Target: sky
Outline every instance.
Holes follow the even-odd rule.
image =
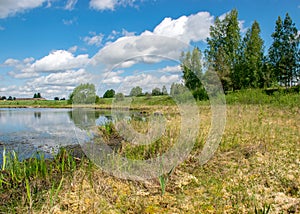
[[[98,95],[102,96],[106,90],[112,88],[118,92],[128,94],[131,88],[135,86],[141,86],[145,92],[157,87],[162,88],[163,84],[169,89],[171,82],[181,82],[181,73],[178,60],[182,51],[191,50],[195,45],[203,51],[206,47],[206,39],[209,35],[209,27],[213,24],[215,17],[221,17],[233,9],[237,9],[239,13],[239,21],[242,34],[250,27],[255,19],[259,22],[261,29],[261,36],[265,42],[266,51],[272,42],[271,34],[274,30],[276,19],[280,16],[284,18],[287,11],[299,30],[300,18],[300,0],[294,0],[0,0],[0,96],[30,97],[39,92],[45,98],[63,97],[67,98],[74,88],[82,83],[92,83],[96,85]]]

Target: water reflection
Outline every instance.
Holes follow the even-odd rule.
[[[19,153],[20,159],[29,158],[37,151],[45,152],[46,156],[50,156],[58,151],[59,147],[75,144],[78,144],[78,140],[76,134],[75,129],[84,129],[91,124],[96,125],[101,125],[111,119],[110,111],[98,111],[92,110],[78,111],[75,109],[33,109],[28,108],[24,109],[0,109],[0,149],[1,155],[4,148],[5,147],[7,151],[14,150]],[[0,155],[0,162],[2,162],[2,156]]]

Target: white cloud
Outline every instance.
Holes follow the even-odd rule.
[[[66,10],[73,10],[76,5],[78,0],[68,0],[68,1],[65,7]]]
[[[4,65],[9,66],[15,66],[19,64],[20,62],[21,61],[14,59],[11,58],[7,59],[4,63]]]
[[[100,34],[97,35],[97,34],[93,32],[89,33],[93,36],[87,36],[83,38],[83,41],[87,43],[89,45],[101,46],[103,38],[104,38],[104,35],[100,33]]]
[[[90,3],[90,7],[96,10],[102,11],[105,10],[113,10],[118,6],[134,6],[134,2],[135,4],[136,0],[91,0]]]
[[[118,39],[117,41],[107,45],[98,52],[92,59],[92,64],[100,65],[106,67],[108,70],[117,67],[122,68],[131,66],[139,62],[146,63],[154,63],[168,59],[178,60],[180,56],[181,51],[186,49],[188,46],[187,44],[179,41],[179,40],[167,37],[152,35],[153,36],[148,36],[142,35],[144,36],[123,37]]]
[[[49,1],[45,0],[1,0],[0,5],[0,18],[6,18],[6,17],[15,15],[17,13],[23,12],[27,10],[42,6],[44,4],[42,3],[48,2],[49,4]]]
[[[130,32],[123,28],[122,31],[122,35],[127,37],[131,36],[135,36],[135,32]]]
[[[78,46],[77,47],[76,45],[71,47],[67,50],[69,51],[67,52],[74,53],[78,50]]]
[[[69,26],[67,25],[72,25],[77,23],[77,17],[73,17],[73,18],[68,20],[64,19],[62,20],[63,24]]]
[[[123,28],[121,32],[119,31],[114,30],[107,36],[106,41],[108,41],[108,44],[112,42],[114,40],[121,37],[126,37],[135,36],[136,32],[132,32],[128,31],[127,30]]]
[[[75,87],[82,83],[87,83],[87,82],[91,83],[93,79],[94,79],[92,75],[88,73],[83,69],[78,69],[80,70],[69,70],[62,72],[56,73],[52,73],[46,76],[41,76],[32,80],[27,82],[27,86],[32,88],[36,91],[38,91],[45,97],[49,99],[53,99],[56,96],[62,97],[66,97],[67,98],[68,96],[72,91]]]
[[[35,77],[39,76],[39,74],[35,72],[21,72],[11,71],[7,73],[12,77],[19,79],[23,79]]]
[[[8,72],[9,75],[15,78],[26,78],[37,77],[41,73],[45,72],[47,73],[60,72],[72,69],[76,69],[85,67],[89,63],[89,58],[87,54],[74,56],[71,51],[75,51],[77,48],[75,45],[70,51],[62,50],[51,51],[48,55],[36,61],[34,58],[27,58],[22,61],[14,59],[7,59],[3,64],[4,66],[13,67],[13,71]]]
[[[144,92],[149,91],[147,92],[151,92],[153,88],[157,88],[155,87],[162,88],[165,84],[166,88],[170,88],[170,87],[173,82],[177,82],[181,79],[180,75],[167,75],[157,76],[151,73],[143,73],[137,75],[124,77],[116,76],[115,77],[110,79],[106,79],[106,80],[102,82],[105,83],[109,85],[110,86],[115,88],[117,92],[121,92],[125,94],[129,94],[131,89],[136,86],[138,86],[142,87]]]
[[[141,35],[157,35],[171,37],[175,38],[187,43],[190,43],[191,41],[196,42],[201,41],[205,41],[209,34],[209,29],[211,25],[212,25],[214,21],[214,17],[207,12],[198,12],[197,14],[193,14],[189,16],[182,16],[176,19],[173,19],[169,17],[165,18],[160,24],[156,26],[153,32],[146,31]]]
[[[52,52],[48,55],[36,61],[28,67],[24,69],[24,71],[31,72],[57,72],[61,71],[66,70],[83,67],[84,66],[88,63],[89,59],[87,54],[75,56],[70,52],[65,50],[57,50]]]
[[[2,26],[0,26],[0,31],[2,31],[6,29]]]
[[[88,73],[83,69],[80,69],[76,71],[72,70],[68,70],[63,72],[56,73],[52,73],[46,76],[42,76],[34,79],[33,81],[29,81],[29,84],[36,87],[55,86],[71,86],[75,87],[75,86],[80,84],[81,83],[86,83],[92,80],[92,75]]]
[[[158,72],[167,73],[178,73],[182,72],[180,66],[178,65],[174,66],[167,66],[163,68],[158,70]]]
[[[94,77],[83,69],[77,70],[69,70],[57,73],[53,73],[43,76],[36,77],[29,80],[23,85],[17,85],[19,86],[14,85],[0,88],[0,93],[5,95],[9,95],[17,97],[32,97],[34,93],[39,92],[43,95],[42,96],[48,99],[52,99],[56,96],[63,97],[67,98],[74,88],[80,84],[89,82],[90,83],[94,81],[95,77]]]

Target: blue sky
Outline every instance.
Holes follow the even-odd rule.
[[[300,10],[300,0],[171,0],[9,0],[0,0],[0,96],[32,97],[34,93],[39,92],[48,99],[52,99],[56,96],[67,97],[74,87],[81,83],[90,82],[94,83],[97,87],[99,95],[102,96],[105,90],[111,88],[127,93],[134,85],[140,85],[145,91],[155,87],[169,86],[173,81],[180,81],[180,72],[178,68],[178,58],[180,51],[186,49],[188,45],[197,45],[203,50],[206,45],[205,40],[209,32],[209,28],[216,16],[221,16],[235,8],[239,11],[239,18],[242,31],[250,27],[254,20],[258,21],[262,30],[261,35],[265,42],[266,50],[272,42],[271,35],[274,30],[275,22],[278,16],[284,17],[286,12],[288,12],[299,30]]]

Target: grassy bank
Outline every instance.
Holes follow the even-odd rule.
[[[201,151],[210,128],[211,112],[206,102],[199,103],[201,117],[200,132],[192,151],[188,158],[181,164],[175,168],[165,181],[165,193],[162,194],[163,187],[161,179],[157,177],[146,181],[134,181],[119,179],[102,170],[86,159],[75,159],[66,153],[59,155],[52,161],[47,161],[41,158],[29,160],[21,163],[12,160],[7,160],[7,164],[1,172],[0,198],[4,199],[4,203],[0,204],[0,212],[5,213],[22,213],[30,211],[34,213],[256,213],[266,213],[270,207],[269,213],[300,213],[300,207],[300,122],[300,109],[299,94],[279,94],[271,97],[263,93],[241,92],[227,95],[227,121],[225,131],[220,146],[210,161],[204,165],[199,165],[197,158]],[[121,155],[128,158],[141,160],[156,157],[168,150],[176,140],[181,120],[178,114],[170,114],[177,109],[173,106],[167,109],[162,109],[167,116],[166,134],[159,140],[150,145],[138,146],[125,141],[117,151]],[[148,127],[146,122],[132,120],[132,126],[141,133],[145,133]],[[116,134],[113,126],[109,125],[99,128],[108,139]]]

